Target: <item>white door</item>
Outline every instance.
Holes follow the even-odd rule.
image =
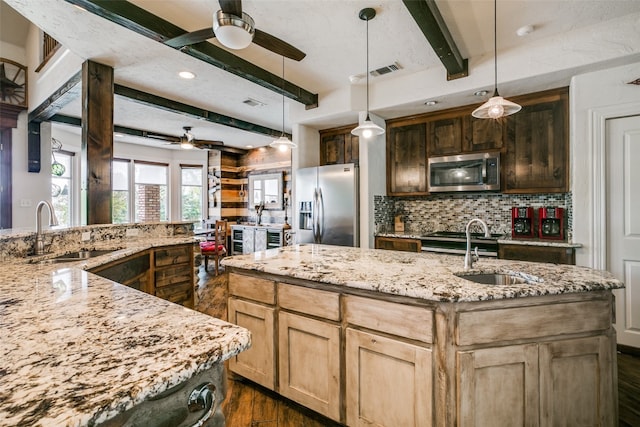
[[[618,344],[640,348],[640,115],[630,117],[607,120],[606,139],[607,176],[607,269],[625,283],[626,288],[615,291],[616,301],[616,328]]]

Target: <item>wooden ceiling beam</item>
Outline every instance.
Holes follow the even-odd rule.
[[[82,85],[80,84],[82,79],[82,72],[80,70],[64,83],[37,107],[28,114],[28,121],[37,123],[46,121],[69,103],[80,97],[82,92]]]
[[[154,40],[159,42],[163,42],[188,33],[187,31],[127,1],[121,0],[65,0],[70,3],[78,6],[94,14]],[[213,44],[206,42],[202,42],[193,45],[175,48],[184,53],[280,94],[283,92],[283,78],[267,71]],[[284,79],[284,95],[289,98],[305,105],[307,109],[318,107],[318,96]]]
[[[468,76],[468,60],[463,58],[438,9],[435,0],[403,0],[404,4],[425,36],[431,46],[447,70],[447,80],[451,80]]]

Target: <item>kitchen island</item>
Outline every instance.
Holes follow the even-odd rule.
[[[226,393],[223,362],[250,346],[250,333],[245,329],[103,278],[86,271],[151,249],[193,243],[193,237],[183,235],[134,239],[101,241],[102,249],[114,244],[114,252],[86,260],[55,264],[51,259],[56,253],[40,257],[6,258],[0,273],[0,324],[3,334],[0,344],[0,425],[61,426],[124,425],[142,420],[164,425],[177,425],[185,419],[190,426],[205,413],[213,412],[212,426],[225,425],[219,405]],[[193,388],[199,388],[204,382],[213,385],[199,389],[193,414],[187,410],[187,401]]]
[[[229,320],[253,331],[253,348],[231,359],[229,369],[326,416],[347,425],[415,426],[498,425],[617,425],[616,373],[612,291],[624,285],[606,272],[581,267],[482,258],[471,271],[464,271],[462,257],[316,245],[300,245],[223,259],[229,275]],[[499,285],[476,283],[493,279],[496,274],[512,283]]]

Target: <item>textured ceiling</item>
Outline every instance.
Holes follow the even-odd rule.
[[[370,46],[370,70],[397,62],[403,69],[393,74],[376,78],[381,81],[407,76],[434,68],[441,71],[442,84],[446,82],[444,68],[400,0],[364,0],[244,0],[242,9],[253,17],[257,28],[283,39],[305,52],[308,56],[300,62],[286,60],[285,79],[317,95],[321,105],[326,94],[350,90],[349,76],[363,74],[365,67],[365,23],[358,18],[359,9],[374,6],[378,15],[369,24]],[[282,96],[75,7],[62,0],[5,0],[12,6],[82,59],[88,59],[114,66],[117,83],[279,130],[282,126]],[[525,49],[528,44],[631,14],[640,14],[640,0],[514,0],[498,2],[498,35],[499,53]],[[196,138],[222,140],[226,145],[238,147],[266,145],[271,138],[145,107],[116,98],[115,124],[175,135],[180,135],[182,126],[192,126]],[[481,0],[438,0],[437,4],[464,58],[493,58],[493,2]],[[135,4],[189,31],[211,26],[212,14],[220,8],[216,0],[132,0]],[[277,75],[282,73],[282,57],[253,44],[246,49],[232,53]],[[384,118],[420,112],[417,105],[408,103],[382,108],[377,112]],[[314,126],[321,128],[355,121],[356,111],[346,117],[317,120]],[[286,98],[285,105],[285,130],[290,133],[289,110],[298,104]],[[80,115],[80,101],[68,105],[62,112],[76,117]],[[178,79],[177,72],[185,69],[193,71],[198,77],[190,81]],[[524,25],[533,25],[535,31],[525,37],[517,37],[516,30]],[[242,103],[247,97],[263,102],[264,106],[250,107]],[[526,84],[517,89],[524,94]]]

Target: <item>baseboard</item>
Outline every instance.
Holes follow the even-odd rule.
[[[636,357],[640,357],[640,348],[633,347],[625,345],[619,344],[617,344],[617,350],[618,352],[632,355]]]

